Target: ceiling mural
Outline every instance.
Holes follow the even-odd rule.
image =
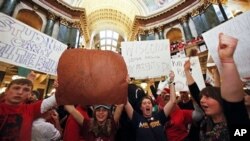
[[[147,7],[149,11],[149,15],[156,12],[157,11],[163,10],[171,7],[183,1],[184,0],[142,0],[145,4]]]
[[[146,16],[151,15],[160,11],[165,10],[177,5],[186,1],[187,0],[125,0],[105,0],[105,2],[100,2],[100,0],[58,0],[69,5],[73,7],[85,8],[87,13],[90,13],[98,9],[102,9],[103,7],[108,8],[118,9],[130,15],[135,16],[135,15],[140,16]]]

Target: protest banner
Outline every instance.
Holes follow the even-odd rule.
[[[0,36],[1,34],[0,43],[0,61],[22,67],[46,73],[53,75],[56,75],[56,70],[59,58],[63,52],[67,47],[66,45],[47,35],[38,31],[27,25],[17,20],[2,13],[0,13]]]
[[[170,49],[169,40],[154,40],[152,41],[143,41],[127,42],[123,42],[121,43],[122,55],[123,56],[127,66],[128,70],[129,76],[138,79],[155,78],[168,75],[171,68],[171,64]]]

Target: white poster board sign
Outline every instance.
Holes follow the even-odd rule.
[[[170,50],[170,45],[169,40],[155,40],[151,41],[143,41],[127,42],[123,42],[121,43],[122,55],[123,56],[127,66],[128,70],[129,76],[137,79],[154,78],[168,75],[170,70],[171,65]]]
[[[238,45],[235,52],[234,57],[241,77],[243,78],[250,77],[250,52],[249,54],[250,48],[250,11],[245,13],[244,13],[226,22],[210,30],[203,34],[201,35],[203,36],[206,43],[209,51],[214,61],[218,67],[220,72],[221,66],[217,50],[218,46],[218,37],[220,32],[234,37],[238,39]]]
[[[66,45],[49,36],[38,31],[13,18],[1,13],[0,14],[0,36],[1,34],[0,43],[0,61],[30,69],[46,73],[53,75],[56,75],[56,71],[59,58],[63,52],[67,47]]]
[[[189,58],[174,58],[176,59],[172,59],[172,70],[174,71],[175,75],[175,87],[176,91],[189,91],[187,83],[186,76],[184,71],[184,67],[185,61]],[[192,57],[190,58],[191,68],[191,73],[200,90],[204,88],[205,88],[205,84],[201,68],[200,64],[199,59],[198,57]]]

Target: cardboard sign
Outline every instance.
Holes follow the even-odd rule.
[[[221,70],[221,66],[218,54],[219,33],[221,32],[227,35],[233,36],[234,37],[238,39],[238,44],[235,51],[234,56],[234,58],[236,63],[241,77],[244,78],[250,77],[250,53],[249,55],[250,45],[249,47],[250,41],[249,39],[250,35],[250,11],[247,12],[242,14],[218,26],[210,30],[203,34],[202,35],[208,47],[208,49],[211,55],[219,70],[220,72]]]
[[[59,58],[62,53],[67,47],[66,45],[47,35],[34,29],[15,19],[4,14],[0,13],[0,36],[1,34],[0,43],[0,61],[30,69],[46,73],[53,75],[56,75],[56,70]]]
[[[185,61],[189,58],[174,58],[176,59],[172,59],[172,67],[175,74],[175,87],[176,91],[189,91],[188,87],[187,82],[186,76],[184,70],[184,65]],[[192,69],[191,72],[192,76],[197,84],[200,90],[204,88],[205,88],[205,84],[202,73],[200,64],[199,59],[198,57],[192,57],[190,58],[191,68]]]
[[[122,52],[122,56],[123,56],[127,66],[129,75],[130,77],[134,77],[138,79],[153,78],[155,78],[163,76],[168,75],[171,69],[171,64],[170,49],[169,40],[155,40],[153,41],[149,41],[129,42],[122,42],[121,44]]]
[[[56,92],[56,98],[58,103],[63,105],[66,104],[80,104],[84,105],[105,104],[118,104],[125,103],[127,100],[128,83],[126,79],[127,77],[127,70],[126,65],[121,55],[110,51],[91,50],[77,49],[71,49],[64,52],[59,60],[57,72],[58,72],[58,80],[59,86]]]

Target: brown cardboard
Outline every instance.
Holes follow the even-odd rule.
[[[69,49],[64,52],[59,60],[57,71],[58,77],[58,81],[59,85],[56,92],[56,97],[58,105],[73,104],[91,105],[96,104],[120,104],[125,103],[127,98],[128,84],[126,80],[127,74],[128,74],[125,62],[121,55],[110,51],[91,50],[79,49]]]

